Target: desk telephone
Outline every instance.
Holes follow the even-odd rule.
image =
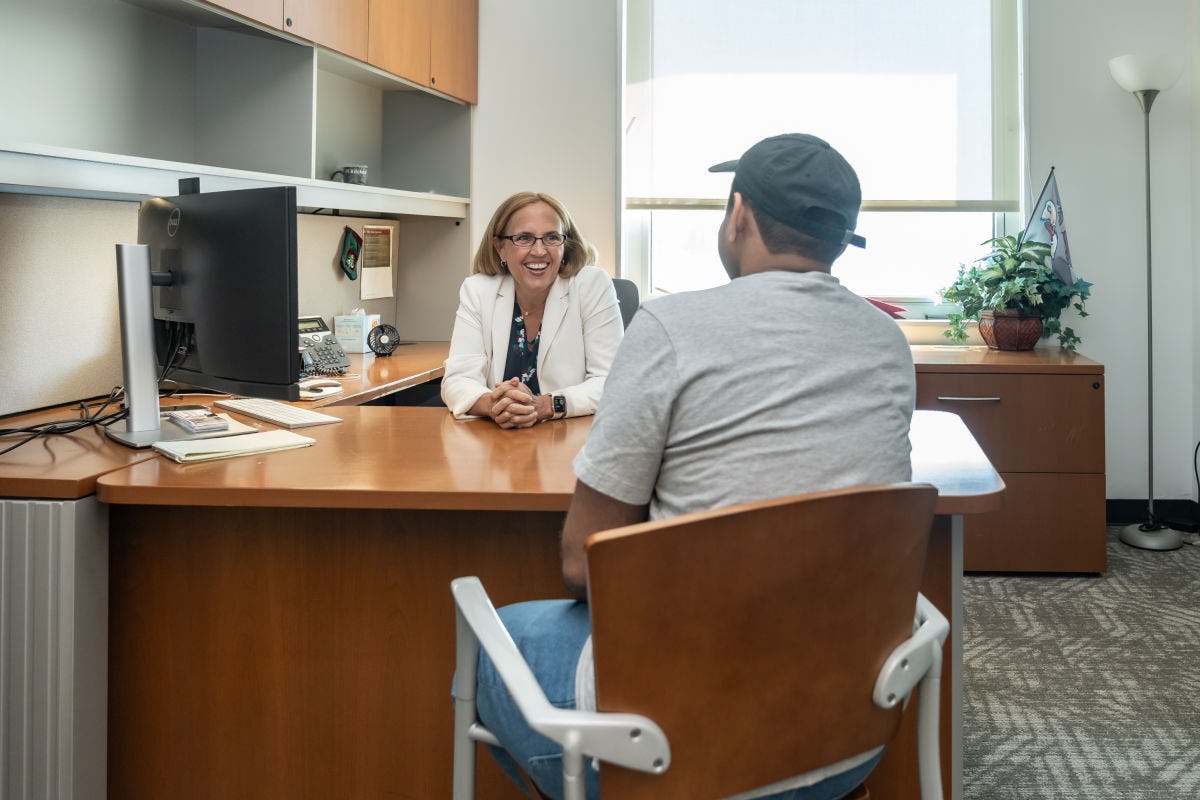
[[[298,319],[301,377],[342,374],[351,364],[349,358],[321,317],[302,317]]]

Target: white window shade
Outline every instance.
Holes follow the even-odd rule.
[[[841,151],[860,175],[866,209],[1007,211],[1017,209],[1015,15],[1014,0],[770,0],[629,0],[624,192],[630,208],[723,207],[730,176],[707,173],[708,165],[738,156],[759,139],[782,132],[803,131],[823,137]]]

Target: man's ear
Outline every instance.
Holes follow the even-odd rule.
[[[728,241],[734,241],[745,234],[745,228],[749,215],[748,209],[740,192],[733,192],[728,205],[727,214],[727,223],[724,231]]]

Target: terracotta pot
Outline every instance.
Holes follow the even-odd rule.
[[[1004,309],[997,311],[982,311],[978,326],[979,334],[990,348],[1002,350],[1032,350],[1040,339],[1043,331],[1043,321],[1041,315],[1025,316],[1017,309]]]

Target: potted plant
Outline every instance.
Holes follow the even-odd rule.
[[[942,334],[958,344],[967,341],[967,321],[978,321],[981,335],[990,347],[1001,349],[1032,349],[1038,340],[1056,335],[1063,348],[1073,351],[1081,340],[1070,327],[1062,327],[1060,316],[1070,306],[1082,317],[1087,315],[1085,308],[1092,284],[1079,278],[1069,286],[1053,271],[1050,246],[1042,242],[1025,240],[1023,235],[994,238],[983,243],[993,248],[989,254],[970,264],[960,265],[956,281],[941,293],[944,301],[960,304],[962,312],[949,314],[949,328]]]

